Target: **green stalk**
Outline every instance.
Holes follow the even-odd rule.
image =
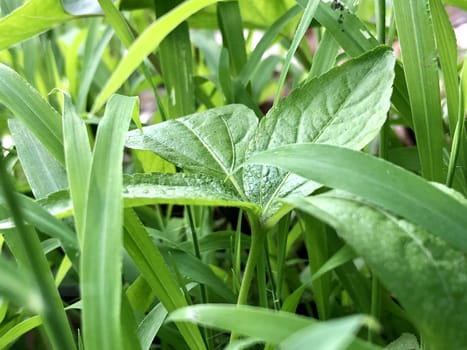
[[[25,226],[21,209],[18,204],[16,196],[13,190],[14,186],[6,170],[2,153],[0,155],[0,187],[6,203],[15,224],[17,231],[16,243],[23,259],[24,264],[31,272],[40,292],[41,298],[37,305],[39,314],[43,320],[45,329],[53,349],[76,349],[72,334],[64,309],[62,302],[57,290],[45,256],[42,251],[39,239],[34,229]]]
[[[382,287],[378,278],[373,273],[372,277],[371,296],[371,315],[378,320],[381,318],[382,294]],[[376,16],[377,20],[376,24],[377,28],[377,34],[378,40],[381,44],[385,44],[386,18],[386,5],[385,0],[375,0]],[[387,159],[388,155],[388,145],[389,141],[388,138],[389,128],[388,121],[387,118],[381,129],[380,134],[379,156],[384,159]],[[368,340],[372,343],[374,340],[374,332],[370,329],[368,329]]]

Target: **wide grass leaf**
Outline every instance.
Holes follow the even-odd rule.
[[[295,199],[288,201],[302,210],[314,215],[336,228],[339,233],[367,263],[378,276],[382,282],[407,311],[411,319],[420,331],[424,341],[430,349],[461,349],[467,347],[467,333],[464,326],[466,322],[467,298],[465,291],[467,287],[467,258],[461,251],[453,249],[441,239],[414,225],[405,220],[396,218],[380,209],[366,204],[360,199],[341,193],[333,191],[326,194],[302,199]]]
[[[324,322],[318,322],[313,319],[301,316],[291,313],[250,306],[222,304],[205,304],[186,307],[173,312],[169,315],[168,320],[173,321],[182,321],[195,323],[209,327],[228,331],[236,333],[272,344],[279,344],[285,341],[295,333],[305,329],[310,332],[324,328],[328,330],[332,328],[332,324],[328,324]],[[356,349],[361,345],[366,343],[356,339],[351,346]],[[352,318],[338,320],[348,326],[348,322],[353,323]],[[367,320],[364,316],[356,315],[355,318],[359,320],[359,324],[362,325],[362,319]],[[347,327],[347,332],[349,332],[352,327]],[[339,322],[335,319],[332,323]],[[350,333],[354,332],[353,328]]]
[[[50,194],[67,188],[68,184],[65,169],[36,138],[33,133],[29,130],[18,120],[10,119],[8,122],[8,126],[15,144],[17,152],[21,165],[29,184],[34,197],[38,199],[46,197]]]
[[[88,193],[82,234],[83,240],[83,250],[81,262],[81,292],[83,304],[83,330],[85,347],[89,350],[121,349],[122,345],[120,322],[121,288],[121,263],[123,213],[122,184],[122,167],[124,138],[129,126],[129,122],[137,107],[137,99],[123,96],[115,95],[110,100],[103,118],[99,124],[89,177]]]
[[[390,106],[390,100],[394,75],[394,57],[388,48],[379,48],[344,64],[294,90],[290,95],[273,108],[261,122],[248,148],[247,158],[259,152],[287,144],[308,142],[333,144],[356,149],[362,148],[374,138],[385,121],[387,112]],[[249,200],[262,206],[266,216],[275,210],[277,205],[276,199],[292,193],[305,184],[305,180],[282,170],[268,166],[248,166],[243,173],[245,192]],[[301,193],[306,193],[310,190],[305,187]]]
[[[64,165],[64,159],[62,129],[62,125],[60,116],[56,110],[52,108],[48,102],[23,78],[8,66],[0,64],[0,103],[4,104],[14,115],[17,119],[21,121],[60,163]]]
[[[234,172],[243,162],[246,149],[257,124],[257,118],[253,112],[243,105],[231,105],[221,107],[147,127],[144,127],[142,131],[134,130],[128,133],[126,145],[132,148],[150,150],[183,169],[191,172],[204,174],[216,177],[222,180],[228,179],[239,195],[243,200],[242,178]]]

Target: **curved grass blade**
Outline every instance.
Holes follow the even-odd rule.
[[[121,274],[122,227],[123,223],[122,176],[122,169],[124,138],[128,129],[131,117],[136,112],[138,107],[137,98],[133,98],[115,95],[109,101],[103,118],[100,122],[97,133],[90,172],[85,217],[83,224],[83,248],[81,258],[81,291],[83,306],[82,315],[84,343],[87,350],[117,350],[122,348],[122,333],[120,327],[121,291],[122,287]]]
[[[74,17],[65,12],[60,1],[54,0],[33,0],[27,2],[8,15],[0,19],[0,32],[9,34],[0,36],[0,50],[14,45],[20,42],[37,35],[51,28],[56,25],[71,19]]]
[[[37,138],[60,163],[64,164],[63,142],[61,117],[39,94],[28,82],[9,67],[0,63],[0,103],[4,104]]]
[[[17,153],[29,185],[36,199],[44,198],[50,194],[67,188],[68,186],[65,170],[63,167],[37,139],[32,132],[25,127],[19,120],[13,119],[8,119],[8,127],[15,144]]]
[[[91,114],[94,113],[102,107],[109,97],[121,87],[121,86],[151,52],[156,49],[164,38],[181,23],[193,14],[205,7],[224,0],[191,0],[183,3],[168,13],[157,20],[143,32],[128,50],[127,55],[122,59],[109,80],[96,98]]]
[[[283,168],[309,179],[316,181],[326,186],[344,190],[362,197],[371,202],[424,228],[447,242],[455,248],[467,253],[466,229],[467,225],[466,205],[451,195],[441,190],[422,178],[381,159],[373,157],[367,154],[335,146],[319,144],[295,144],[256,154],[247,160],[245,164],[267,164]]]
[[[64,311],[60,296],[55,286],[53,278],[46,258],[41,247],[39,237],[33,228],[25,225],[20,203],[12,189],[14,188],[5,167],[4,163],[3,154],[0,153],[0,189],[7,205],[16,227],[16,231],[12,236],[6,235],[5,238],[10,247],[16,245],[15,251],[17,252],[20,265],[25,267],[30,273],[37,287],[38,295],[36,302],[36,310],[43,319],[46,332],[53,349],[63,349],[63,347],[71,350],[75,349],[75,345],[70,327]]]

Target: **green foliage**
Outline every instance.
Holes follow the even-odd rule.
[[[466,251],[467,204],[465,115],[467,104],[467,70],[457,65],[467,58],[457,47],[455,33],[444,4],[465,8],[464,1],[424,0],[320,0],[240,1],[220,0],[120,1],[102,0],[4,0],[0,8],[0,76],[0,324],[0,349],[239,349],[466,349]]]

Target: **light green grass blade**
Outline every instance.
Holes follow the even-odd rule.
[[[82,244],[87,199],[88,197],[88,188],[91,163],[91,151],[86,126],[77,113],[69,95],[64,94],[63,125],[64,144],[65,152],[66,167],[69,185],[70,196],[73,204],[73,209],[75,221],[76,231],[80,240],[80,244]]]
[[[291,350],[299,350],[306,349],[311,343],[316,349],[325,350],[344,350],[349,348],[349,346],[356,337],[356,334],[361,327],[366,324],[372,326],[376,322],[367,316],[361,315],[353,315],[342,318],[321,323],[317,325],[313,325],[300,330],[294,333],[282,342],[279,346],[284,349]]]
[[[139,338],[142,345],[142,350],[149,350],[155,336],[162,325],[166,318],[168,313],[161,303],[158,303],[144,318],[138,326],[137,331],[138,338]]]
[[[461,251],[467,252],[467,243],[466,237],[467,218],[466,214],[467,206],[449,194],[439,189],[422,178],[390,163],[366,154],[330,145],[310,144],[298,144],[285,146],[257,154],[247,160],[246,164],[257,163],[278,166],[327,186],[348,191],[365,199],[428,230]]]
[[[243,30],[243,26],[239,3],[236,1],[228,1],[217,4],[217,12],[219,25],[219,29],[221,30],[224,48],[226,48],[229,54],[229,59],[231,67],[232,76],[237,76],[241,71],[247,59]]]
[[[87,350],[117,350],[122,348],[122,335],[120,327],[121,289],[121,262],[123,214],[122,185],[122,168],[124,137],[128,128],[131,117],[137,110],[138,106],[137,99],[116,95],[109,100],[103,119],[100,121],[93,153],[88,190],[85,219],[83,225],[83,249],[81,259],[81,294],[83,303],[82,318],[84,341]]]
[[[0,255],[0,272],[2,275],[2,282],[0,285],[0,294],[13,304],[19,307],[24,307],[30,312],[37,312],[41,297],[33,280],[28,271],[19,268],[13,263],[9,261],[4,257]]]
[[[5,199],[6,204],[12,217],[17,230],[10,235],[3,236],[11,249],[12,245],[19,264],[28,270],[33,278],[39,294],[35,302],[35,308],[43,320],[47,336],[50,341],[52,348],[58,350],[64,347],[71,350],[75,349],[75,345],[73,339],[71,330],[65,314],[60,296],[55,286],[53,278],[46,258],[42,250],[37,233],[33,228],[25,225],[21,209],[21,204],[13,191],[14,187],[5,168],[3,154],[0,153],[0,192]]]
[[[25,127],[19,120],[9,119],[8,126],[16,147],[17,153],[21,163],[22,168],[28,181],[28,183],[35,198],[40,199],[46,197],[50,194],[67,188],[68,184],[66,174],[64,168],[37,139],[32,132]]]
[[[252,77],[261,62],[261,59],[264,53],[271,45],[276,37],[279,35],[286,25],[290,23],[301,11],[300,6],[295,6],[291,8],[275,21],[267,30],[250,55],[247,61],[243,67],[241,72],[238,77],[238,81],[243,85],[246,86]]]
[[[437,62],[437,56],[430,14],[427,10],[428,0],[394,0],[395,17],[397,26],[412,112],[412,118],[421,165],[422,175],[429,180],[443,182],[445,178],[443,163],[443,130]]]
[[[282,311],[274,311],[269,309],[240,305],[218,304],[205,304],[186,307],[173,312],[169,315],[168,320],[173,321],[182,321],[196,323],[214,328],[233,332],[257,339],[270,344],[279,344],[296,332],[305,329],[314,330],[313,326],[318,327],[329,325],[325,322],[317,322],[313,319]],[[362,342],[358,340],[353,342],[357,346]],[[361,316],[352,316],[355,317],[363,317]]]
[[[40,205],[28,197],[18,194],[17,199],[20,203],[25,221],[32,225],[50,237],[58,239],[75,267],[76,269],[78,267],[79,253],[79,246],[74,232],[64,223],[53,216]],[[0,221],[0,229],[9,229],[15,227],[14,223],[9,219]]]
[[[450,4],[456,6],[465,10],[467,10],[467,3],[463,0],[443,0],[442,2],[446,4]]]
[[[101,20],[94,18],[89,20],[88,31],[85,46],[80,75],[78,94],[76,102],[76,107],[78,112],[81,113],[86,110],[86,104],[90,88],[97,71],[100,62],[105,49],[107,49],[109,43],[114,33],[111,27],[105,29],[99,38],[99,31],[101,24]]]
[[[279,102],[285,81],[293,57],[314,16],[318,6],[321,0],[309,0],[306,5],[304,13],[300,21],[293,39],[290,48],[288,49],[286,57],[284,62],[279,79],[277,88],[274,99],[274,106]]]
[[[60,115],[43,99],[35,89],[14,71],[6,65],[0,64],[0,103],[4,104],[37,138],[60,163],[64,165],[64,160],[62,134],[62,127]]]
[[[93,113],[101,108],[109,97],[121,87],[121,86],[151,52],[156,49],[164,38],[181,23],[195,13],[205,7],[223,0],[192,0],[185,2],[157,20],[143,32],[128,50],[127,55],[122,59],[109,80],[96,98],[92,111]]]
[[[149,235],[137,216],[133,210],[125,210],[125,229],[124,242],[126,250],[146,280],[161,302],[168,311],[173,311],[182,307],[187,306],[187,302],[178,285],[174,276],[167,265],[159,250]],[[206,348],[200,332],[196,326],[178,322],[177,327],[191,349],[199,349],[201,350]]]
[[[169,119],[174,119],[178,117],[195,112],[195,100],[193,76],[192,53],[188,24],[186,22],[182,22],[168,34],[160,44],[159,50],[160,62],[164,81],[168,96],[168,111]],[[183,2],[179,0],[164,0],[160,1],[155,1],[156,13],[159,18],[164,15]]]
[[[27,2],[8,15],[0,19],[0,32],[9,34],[7,35],[2,35],[0,39],[0,49],[4,49],[41,33],[51,28],[56,25],[64,22],[74,17],[64,11],[60,1],[54,0],[33,0]]]
[[[445,9],[440,0],[429,0],[434,31],[443,77],[446,95],[448,109],[449,123],[451,134],[453,136],[457,120],[459,101],[458,77],[457,70],[457,48],[456,37],[452,25]]]

